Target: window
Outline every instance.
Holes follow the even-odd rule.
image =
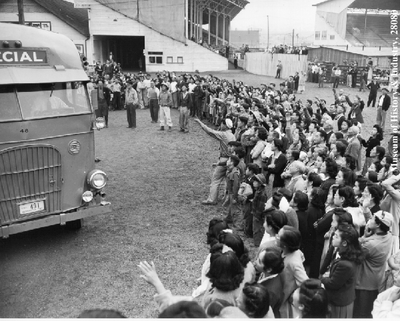
[[[327,31],[322,31],[321,41],[322,40],[327,40]]]
[[[36,84],[25,84],[17,85],[17,93],[23,116],[26,119],[64,116],[73,114],[90,113],[90,106],[87,97],[87,92],[82,83],[77,82],[73,83]]]
[[[183,57],[178,56],[177,59],[177,63],[179,64],[183,64]]]
[[[173,57],[171,56],[167,56],[167,64],[172,64],[173,62]]]
[[[149,50],[148,54],[149,58],[149,63],[152,64],[162,64],[163,62],[163,52],[150,52]]]
[[[335,35],[330,35],[330,40],[335,40]]]
[[[320,40],[320,31],[316,31],[315,34],[315,40]]]
[[[0,88],[0,121],[14,120],[21,119],[21,115],[18,104],[18,103],[14,85],[2,85]]]

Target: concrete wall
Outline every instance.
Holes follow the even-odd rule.
[[[188,40],[186,44],[175,40],[169,37],[151,29],[144,25],[92,0],[87,0],[90,5],[90,32],[92,36],[100,35],[137,36],[145,36],[146,71],[151,72],[155,72],[164,70],[173,71],[192,71],[196,70],[203,71],[220,71],[228,69],[228,60],[221,56],[193,42]],[[163,64],[150,64],[147,55],[148,51],[154,51],[163,52]],[[96,57],[93,46],[93,37],[90,38],[88,49],[88,57],[89,61],[96,60]],[[173,57],[173,64],[166,64],[167,56]],[[183,64],[176,63],[178,56],[183,58]]]
[[[277,66],[279,59],[283,65],[281,72],[281,78],[287,78],[291,75],[295,75],[295,72],[307,71],[307,55],[281,54],[274,54],[268,53],[259,52],[255,53],[246,53],[243,68],[247,71],[251,73],[259,75],[274,76],[276,75]]]
[[[45,9],[31,0],[24,0],[24,14],[26,22],[51,22],[51,31],[59,33],[64,35],[71,39],[75,44],[83,45],[85,49],[85,43],[86,37],[80,33],[63,21],[56,17],[50,13]],[[18,22],[18,15],[17,0],[2,0],[0,3],[0,22]],[[86,48],[85,51],[86,54]]]

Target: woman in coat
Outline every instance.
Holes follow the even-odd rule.
[[[290,303],[294,292],[308,277],[303,265],[304,257],[303,253],[299,250],[301,243],[301,235],[299,231],[293,227],[286,225],[279,232],[277,236],[277,242],[283,251],[284,263],[284,268],[282,272],[283,284],[283,299],[280,312],[282,318],[292,318],[293,314],[292,307]]]
[[[268,198],[272,196],[273,193],[281,187],[284,187],[284,180],[281,176],[285,168],[287,163],[287,159],[284,153],[282,153],[283,149],[283,144],[282,140],[278,139],[274,139],[272,143],[271,149],[274,153],[270,158],[267,165],[266,172],[266,176],[269,187],[272,187],[268,191]]]
[[[331,264],[329,277],[324,277],[320,280],[323,283],[328,294],[328,299],[330,307],[330,318],[352,318],[353,314],[353,309],[355,297],[355,288],[357,265],[363,262],[363,253],[358,238],[358,233],[351,224],[343,224],[338,226],[338,227],[332,238],[332,246],[338,250],[338,254],[335,260]]]

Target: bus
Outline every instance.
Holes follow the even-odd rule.
[[[6,238],[14,234],[53,225],[65,225],[79,230],[85,217],[111,212],[110,203],[106,201],[104,189],[108,179],[105,172],[95,167],[95,153],[94,130],[101,128],[96,122],[86,86],[89,79],[82,67],[82,62],[77,49],[73,42],[65,36],[53,32],[26,26],[8,23],[0,23],[0,238]]]

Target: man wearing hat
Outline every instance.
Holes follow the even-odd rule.
[[[160,109],[159,113],[160,127],[160,131],[164,131],[165,122],[169,128],[168,131],[172,131],[172,122],[170,114],[170,109],[172,105],[172,98],[171,94],[168,90],[170,86],[166,83],[162,83],[161,87],[161,91],[159,95],[159,103]]]
[[[220,156],[213,173],[210,188],[209,197],[201,204],[208,205],[216,205],[218,200],[218,196],[219,188],[221,184],[224,180],[226,176],[227,166],[226,164],[229,157],[231,156],[228,149],[228,143],[231,141],[235,141],[235,137],[231,130],[233,126],[232,120],[228,118],[221,122],[220,130],[213,130],[207,126],[196,117],[193,121],[197,122],[206,133],[220,142]]]
[[[370,89],[369,97],[368,98],[367,107],[370,107],[371,102],[372,103],[372,107],[375,107],[376,99],[378,90],[380,87],[379,83],[377,83],[375,76],[367,86],[367,88]]]
[[[382,129],[384,132],[385,130],[386,115],[391,103],[391,101],[389,94],[388,96],[389,91],[386,87],[382,89],[382,94],[379,98],[378,100],[378,104],[376,122]]]
[[[391,252],[393,240],[393,236],[389,231],[393,223],[393,215],[385,211],[377,211],[368,222],[365,229],[364,236],[360,238],[360,243],[365,254],[365,259],[358,269],[356,284],[356,298],[354,303],[353,318],[372,318],[371,314],[374,302],[379,293],[379,289],[383,281],[386,268],[386,263]]]
[[[125,103],[127,112],[128,128],[136,129],[136,106],[138,106],[138,97],[137,93],[135,89],[133,89],[133,83],[131,80],[127,81],[127,88],[125,92]]]

